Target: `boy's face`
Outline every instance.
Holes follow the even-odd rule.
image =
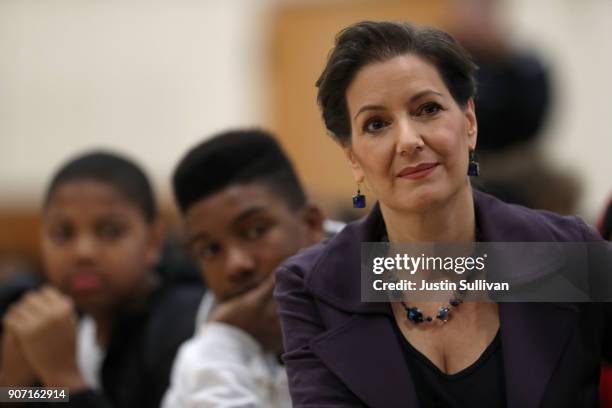
[[[118,190],[106,183],[89,180],[75,180],[60,184],[52,194],[44,212],[42,239],[43,256],[48,278],[52,284],[73,298],[77,306],[86,312],[93,314],[106,312],[138,295],[148,283],[149,272],[159,258],[159,230],[146,223],[140,209],[121,195]]]
[[[283,199],[262,184],[251,183],[228,187],[198,202],[188,209],[185,219],[190,248],[203,274],[208,286],[219,301],[224,301],[252,289],[265,280],[283,260],[295,254],[299,249],[312,244],[323,237],[321,212],[316,207],[306,205],[302,210],[291,210]]]

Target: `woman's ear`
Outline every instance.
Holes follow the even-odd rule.
[[[468,143],[470,150],[475,150],[477,142],[477,130],[478,132],[477,121],[475,111],[475,104],[473,98],[470,98],[467,103],[465,110],[466,124],[467,127]]]
[[[356,183],[363,183],[365,176],[357,158],[354,152],[350,146],[343,146],[343,150],[348,160],[353,173],[354,179]]]

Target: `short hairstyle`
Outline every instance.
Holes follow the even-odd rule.
[[[173,175],[173,189],[178,206],[183,213],[197,202],[233,185],[256,183],[263,183],[286,202],[290,209],[301,209],[306,203],[305,193],[290,161],[278,143],[272,135],[264,131],[256,129],[230,131],[216,135],[193,147],[180,161]]]
[[[405,22],[385,22],[363,21],[345,28],[337,35],[334,47],[329,55],[326,66],[316,83],[318,90],[318,101],[326,128],[337,141],[344,145],[350,143],[351,128],[346,99],[346,91],[359,70],[370,63],[382,62],[398,56],[411,53],[420,56],[436,67],[454,99],[461,107],[465,107],[469,99],[475,96],[476,90],[475,72],[477,68],[467,53],[452,36],[438,29],[427,27],[421,27]]]
[[[137,206],[147,223],[151,223],[157,218],[157,208],[152,187],[144,171],[132,160],[115,153],[104,151],[91,151],[78,156],[65,162],[52,178],[45,195],[43,205],[47,206],[57,188],[66,183],[75,181],[90,180],[106,184],[114,188],[126,199]]]

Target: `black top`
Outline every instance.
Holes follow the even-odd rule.
[[[499,331],[491,343],[477,360],[473,364],[457,373],[449,375],[443,372],[425,356],[410,344],[405,338],[395,323],[391,322],[398,340],[402,347],[403,354],[412,376],[421,408],[477,408],[482,407],[491,408],[506,407],[502,351]]]

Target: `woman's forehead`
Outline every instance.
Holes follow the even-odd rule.
[[[347,101],[355,103],[370,103],[378,98],[383,98],[389,95],[400,91],[410,96],[428,89],[441,94],[447,94],[448,91],[436,67],[425,59],[415,54],[405,54],[380,62],[371,63],[361,68],[347,89]]]

